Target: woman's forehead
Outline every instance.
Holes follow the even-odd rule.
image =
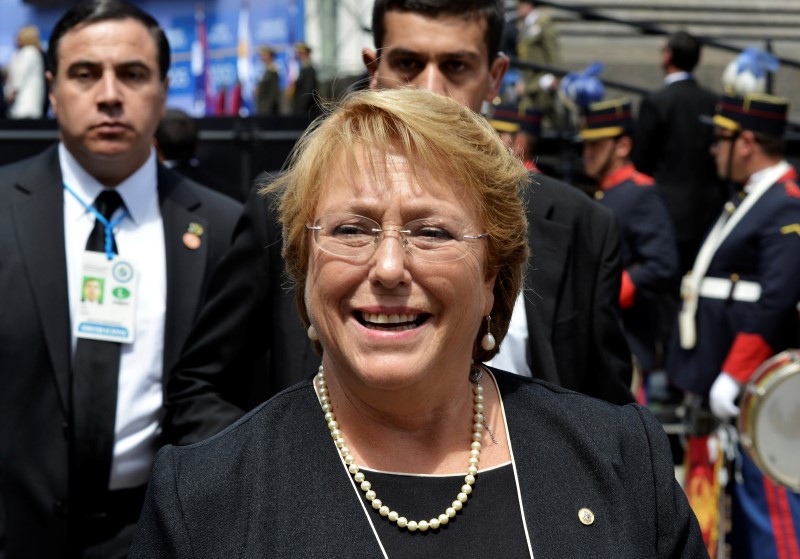
[[[458,185],[456,180],[443,171],[446,163],[432,169],[420,157],[410,156],[391,149],[361,147],[351,152],[342,152],[336,161],[335,168],[321,186],[323,191],[330,189],[343,189],[351,192],[355,195],[383,197],[407,194],[413,196],[431,195],[440,197],[463,196],[463,188]]]

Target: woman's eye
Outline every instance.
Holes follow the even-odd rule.
[[[435,240],[450,240],[454,237],[446,230],[441,228],[433,227],[425,227],[420,229],[413,233],[413,236],[426,239]]]
[[[371,234],[363,227],[358,225],[352,224],[343,224],[335,227],[332,231],[332,236],[347,236],[358,235]]]

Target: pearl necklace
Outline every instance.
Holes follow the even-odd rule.
[[[418,530],[424,532],[429,529],[436,530],[441,526],[445,525],[452,519],[468,500],[478,472],[482,435],[484,427],[484,403],[483,388],[480,384],[482,373],[479,368],[473,367],[470,373],[470,380],[473,384],[473,430],[468,470],[460,492],[444,513],[429,520],[410,520],[391,509],[379,499],[352,456],[334,415],[322,366],[320,366],[316,379],[320,403],[332,437],[349,472],[364,493],[365,498],[371,503],[372,508],[377,510],[381,516],[396,524],[400,528],[406,528],[410,533]]]

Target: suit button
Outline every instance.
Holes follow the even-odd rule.
[[[68,514],[68,505],[67,501],[63,500],[56,500],[53,506],[53,512],[57,518],[66,518]]]

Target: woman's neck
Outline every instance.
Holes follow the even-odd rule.
[[[356,461],[364,467],[387,471],[436,474],[459,473],[465,471],[473,430],[474,404],[473,385],[469,380],[467,371],[458,381],[451,381],[449,385],[428,383],[423,387],[410,387],[395,391],[370,389],[342,379],[333,371],[325,371],[331,404],[341,430]],[[498,445],[494,444],[488,432],[485,428],[480,467],[488,467],[508,461],[510,457],[507,446],[499,396],[491,376],[485,373],[480,383],[484,390],[485,421]]]

